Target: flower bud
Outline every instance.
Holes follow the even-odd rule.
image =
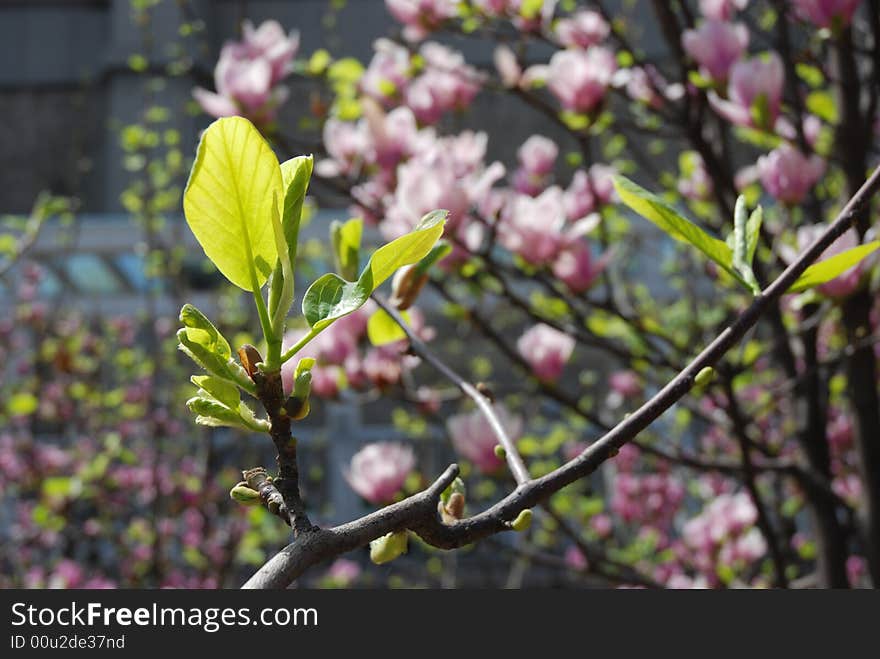
[[[465,502],[465,496],[458,492],[454,492],[450,496],[449,500],[445,507],[447,514],[452,518],[456,520],[460,520],[464,514]]]
[[[261,499],[259,492],[249,487],[246,483],[242,481],[232,488],[230,492],[231,499],[244,505],[260,505]]]
[[[249,344],[245,344],[239,348],[238,353],[241,363],[250,378],[253,379],[255,374],[257,373],[257,364],[262,363],[262,357],[257,349],[253,346]]]
[[[417,264],[412,264],[401,268],[396,272],[392,281],[392,294],[389,300],[390,304],[402,311],[411,307],[417,298],[421,290],[428,280],[428,276],[427,272],[422,272],[417,268]]]
[[[407,551],[407,531],[400,531],[387,534],[375,540],[370,543],[370,558],[372,562],[378,565],[388,563]]]
[[[701,369],[695,378],[695,386],[699,387],[703,387],[707,385],[713,381],[715,377],[715,370],[711,367],[708,366]]]
[[[506,450],[501,444],[497,444],[494,448],[494,452],[496,456],[500,459],[505,460],[506,458]]]
[[[523,509],[518,515],[510,524],[510,528],[518,532],[526,531],[531,525],[533,515],[531,509]]]

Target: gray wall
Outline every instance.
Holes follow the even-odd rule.
[[[132,53],[144,53],[143,32],[132,22],[129,0],[0,0],[0,212],[26,212],[40,189],[79,197],[88,212],[119,212],[119,196],[130,177],[120,166],[121,154],[115,129],[137,120],[145,104],[143,79],[131,72],[126,63]],[[241,20],[247,17],[257,23],[272,17],[301,32],[302,54],[324,46],[336,54],[369,60],[373,40],[398,28],[380,0],[349,0],[331,25],[326,19],[330,0],[190,0],[184,3],[165,0],[154,13],[153,37],[157,46],[149,59],[160,72],[169,59],[160,45],[181,41],[176,33],[181,20],[194,15],[204,21],[205,29],[199,38],[185,43],[195,66],[187,76],[170,79],[153,100],[174,110],[174,126],[182,132],[185,148],[195,143],[197,131],[209,121],[204,115],[193,116],[185,111],[193,85],[212,85],[212,68],[223,41],[234,35]],[[534,131],[561,138],[559,131],[536,112],[515,101],[503,101],[484,93],[476,100],[473,112],[464,117],[449,117],[444,127],[450,129],[471,127],[490,130],[490,156],[510,162],[518,145]],[[281,113],[281,121],[291,131],[306,106],[307,86],[299,85]],[[491,46],[470,40],[452,42],[478,64],[491,65]],[[648,51],[659,48],[656,35],[649,34],[638,43]]]

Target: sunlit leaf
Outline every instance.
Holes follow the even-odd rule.
[[[319,331],[337,319],[351,313],[363,305],[372,293],[377,288],[401,266],[417,262],[428,254],[443,232],[447,210],[438,210],[427,214],[413,231],[381,247],[373,255],[356,282],[349,282],[334,274],[326,274],[314,282],[305,294],[302,307],[305,318],[313,329]]]
[[[801,292],[828,282],[841,275],[880,247],[880,241],[874,241],[847,250],[829,258],[814,264],[805,270],[802,274],[788,290],[789,293]]]
[[[183,205],[187,222],[208,257],[232,283],[247,291],[257,291],[267,279],[277,259],[277,248],[272,226],[272,207],[275,194],[280,200],[282,193],[282,175],[277,159],[271,149],[254,126],[243,117],[227,117],[216,120],[203,133],[184,195]]]

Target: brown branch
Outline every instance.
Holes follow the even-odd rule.
[[[270,560],[245,584],[246,588],[284,588],[311,565],[365,545],[372,540],[393,531],[410,530],[435,547],[449,549],[460,547],[510,529],[510,522],[523,510],[539,504],[564,487],[592,473],[690,391],[700,370],[716,364],[776,302],[823,252],[848,229],[857,213],[863,211],[880,185],[880,169],[877,169],[847,204],[832,224],[727,328],[658,393],[574,459],[541,477],[525,481],[504,498],[483,512],[450,525],[443,524],[436,510],[440,495],[459,473],[454,464],[427,490],[347,524],[327,530],[311,527],[300,534],[291,544]]]

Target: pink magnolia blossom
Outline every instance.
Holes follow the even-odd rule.
[[[495,50],[493,56],[493,62],[504,86],[508,88],[517,87],[522,77],[523,73],[522,69],[514,52],[508,46],[501,44]]]
[[[404,485],[407,477],[415,465],[415,457],[411,448],[402,444],[393,442],[376,442],[365,446],[352,457],[349,468],[343,474],[350,485],[361,497],[374,504],[389,503]]]
[[[803,200],[809,191],[823,175],[825,170],[825,161],[818,155],[805,156],[799,149],[788,144],[784,144],[758,159],[757,167],[762,185],[775,199],[788,204],[798,204]]]
[[[714,80],[726,80],[731,68],[740,58],[748,46],[749,34],[745,25],[716,20],[708,20],[702,22],[697,29],[686,30],[681,37],[684,50],[699,64],[701,74]]]
[[[539,194],[546,186],[555,164],[558,153],[558,147],[551,139],[538,135],[533,135],[525,141],[518,151],[518,158],[520,166],[514,174],[514,188],[519,192],[533,196]]]
[[[718,546],[722,545],[725,541],[742,533],[754,525],[757,519],[757,511],[748,493],[737,494],[721,494],[705,507],[701,513],[684,524],[682,534],[684,542],[693,549],[707,553],[711,553]]]
[[[600,163],[596,163],[591,166],[589,170],[589,174],[591,186],[596,198],[600,204],[609,204],[617,199],[616,191],[614,187],[613,178],[618,173],[614,167]]]
[[[542,323],[535,325],[521,335],[517,342],[517,348],[520,355],[528,362],[537,378],[544,381],[554,381],[560,377],[575,347],[575,341],[573,337],[550,326]]]
[[[299,43],[299,36],[294,32],[287,36],[276,21],[267,21],[256,29],[248,21],[244,25],[244,39],[240,42],[227,42],[222,49],[214,74],[216,93],[198,87],[193,90],[193,96],[207,113],[216,117],[239,115],[245,116],[258,124],[272,121],[278,106],[286,100],[289,91],[278,83],[290,72]]]
[[[579,50],[566,50],[557,52],[551,57],[547,71],[547,84],[549,89],[557,98],[565,109],[576,112],[591,112],[603,99],[617,67],[616,58],[611,50],[598,46],[593,46],[585,51]]]
[[[380,38],[374,44],[374,54],[359,83],[361,90],[378,101],[386,104],[402,93],[409,81],[411,67],[409,50],[404,46],[385,38]]]
[[[453,0],[385,0],[385,4],[392,16],[405,25],[404,34],[407,39],[414,41],[421,40],[430,32],[436,29],[445,21],[455,16],[457,3]]]
[[[775,126],[780,110],[784,80],[784,67],[780,58],[775,52],[766,57],[755,57],[737,62],[731,69],[728,87],[728,100],[721,99],[712,91],[709,95],[710,103],[720,115],[736,125],[770,129]],[[761,109],[763,116],[756,122],[756,109]]]
[[[488,138],[485,134],[466,131],[458,135],[433,140],[397,169],[397,185],[381,226],[382,233],[389,240],[409,232],[424,214],[440,207],[450,211],[446,232],[456,235],[468,227],[470,207],[480,205],[489,193],[492,185],[504,175],[504,167],[496,162],[486,168],[484,161]]]
[[[699,9],[703,16],[709,19],[720,20],[726,21],[731,19],[738,10],[743,10],[748,4],[748,0],[699,0]]]
[[[613,523],[611,517],[605,513],[601,513],[590,518],[590,526],[597,534],[601,538],[606,538],[610,536],[613,530]]]
[[[580,238],[566,241],[553,263],[552,268],[553,275],[564,283],[570,291],[578,295],[591,288],[610,260],[611,250],[597,260],[594,259],[589,245],[586,241]]]
[[[326,121],[323,130],[323,142],[330,158],[319,161],[316,166],[316,172],[322,177],[332,177],[342,175],[355,175],[363,165],[367,154],[372,147],[372,140],[365,123],[353,123],[331,118]]]
[[[511,4],[511,0],[473,0],[473,5],[486,15],[491,16],[502,16],[507,12]]]
[[[862,0],[791,0],[798,13],[804,18],[819,27],[830,28],[837,26],[844,27],[850,23],[854,14]]]
[[[415,153],[433,138],[433,134],[420,131],[412,111],[406,107],[398,107],[386,114],[377,104],[365,99],[362,105],[371,140],[371,148],[367,155],[370,160],[386,170],[392,170],[402,161]]]
[[[837,277],[817,287],[818,291],[824,295],[834,298],[841,298],[848,297],[858,288],[863,275],[870,264],[870,259],[861,261]],[[858,234],[851,228],[822,253],[819,260],[823,260],[853,248],[859,244]],[[820,224],[800,227],[797,232],[797,238],[798,250],[801,252],[811,245],[828,227]]]
[[[495,447],[498,443],[498,439],[485,417],[479,409],[471,412],[450,416],[446,423],[454,448],[460,455],[473,463],[482,472],[488,474],[495,472],[505,463],[495,452]],[[520,417],[510,413],[502,403],[494,403],[493,409],[501,424],[513,440],[518,439],[522,431],[522,421]]]
[[[326,577],[341,587],[348,587],[358,578],[361,573],[361,567],[354,561],[343,558],[339,558],[329,567],[326,573]]]
[[[483,78],[480,73],[467,64],[462,54],[438,43],[428,42],[421,47],[420,52],[425,61],[425,70],[409,84],[405,94],[405,102],[423,124],[434,124],[448,111],[467,107],[479,91]]]
[[[571,568],[577,571],[584,571],[588,569],[588,561],[581,550],[576,546],[572,545],[566,550],[564,558],[565,563]]]
[[[658,108],[662,106],[664,102],[663,96],[658,92],[655,79],[660,77],[653,72],[640,67],[635,67],[619,71],[618,74],[625,74],[621,77],[620,82],[625,85],[626,91],[628,95],[632,100],[645,104],[654,108]]]
[[[293,30],[288,36],[277,21],[269,20],[264,22],[256,29],[251,21],[244,21],[242,26],[243,32],[243,44],[249,57],[265,59],[270,64],[273,82],[277,82],[290,73],[293,65],[293,60],[299,48],[299,33]]]
[[[593,212],[596,208],[596,198],[590,178],[589,174],[583,170],[577,170],[572,177],[571,183],[564,193],[563,198],[563,202],[567,218],[572,221],[582,218]]]
[[[540,135],[533,135],[525,141],[518,151],[518,158],[522,168],[532,174],[543,175],[550,173],[553,169],[559,151],[557,145],[550,139]]]
[[[604,40],[610,32],[610,26],[598,12],[587,10],[580,10],[569,17],[557,21],[555,28],[557,37],[562,45],[571,48],[586,48],[598,44]]]
[[[616,371],[609,376],[609,385],[612,390],[625,398],[631,398],[641,395],[643,388],[641,377],[633,371],[628,370]]]
[[[550,264],[556,257],[563,244],[563,231],[566,219],[562,190],[556,186],[551,186],[535,198],[525,195],[516,195],[503,211],[498,240],[509,250],[518,254],[528,262],[534,265]]]

